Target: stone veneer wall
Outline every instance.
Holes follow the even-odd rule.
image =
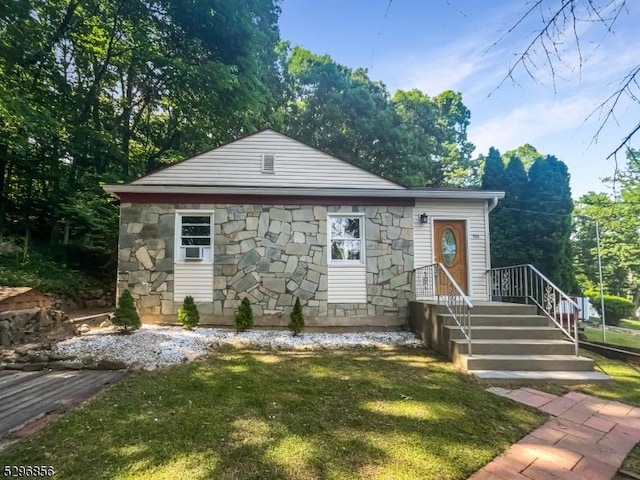
[[[344,207],[328,206],[327,212],[344,214],[352,212],[365,214],[365,229],[367,276],[367,304],[328,304],[328,317],[344,317],[348,318],[357,317],[394,317],[405,320],[408,316],[409,301],[414,298],[412,272],[414,265],[413,242],[413,207],[392,207],[382,206],[376,207],[350,206]]]
[[[117,296],[125,289],[130,290],[136,302],[143,321],[150,321],[165,315],[173,316],[174,254],[175,205],[121,203],[120,212]]]
[[[357,319],[392,319],[398,324],[404,323],[408,314],[408,301],[413,298],[411,271],[413,267],[413,207],[382,207],[282,205],[198,205],[140,204],[122,203],[121,211],[118,290],[129,288],[135,299],[144,322],[174,322],[180,302],[173,303],[175,209],[214,210],[214,303],[199,305],[202,323],[231,324],[234,313],[243,297],[250,297],[257,324],[286,326],[296,297],[300,297],[308,326],[338,325],[347,326],[358,323]],[[327,304],[327,213],[365,213],[365,226],[367,277],[367,304]]]

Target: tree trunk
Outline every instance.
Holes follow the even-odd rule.
[[[6,224],[6,206],[7,202],[5,184],[9,184],[6,181],[9,159],[8,161],[8,146],[0,143],[0,241],[3,238]]]

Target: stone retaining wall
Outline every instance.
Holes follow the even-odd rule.
[[[18,310],[4,311],[0,312],[0,347],[8,347],[28,341],[61,326],[67,320],[67,316],[63,312],[51,307],[41,308],[37,307],[35,308]]]
[[[140,204],[122,203],[121,208],[118,291],[127,288],[132,292],[144,322],[173,323],[181,301],[173,303],[175,209],[214,210],[214,280],[213,303],[199,305],[202,324],[232,325],[235,311],[243,297],[250,298],[257,325],[286,326],[296,297],[300,297],[307,325],[316,327],[357,325],[398,326],[406,323],[409,301],[413,296],[411,272],[413,268],[413,207],[371,207],[337,206],[331,207],[304,205]],[[327,213],[344,213],[364,213],[367,268],[367,304],[327,304]]]

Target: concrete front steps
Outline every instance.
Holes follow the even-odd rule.
[[[537,315],[536,306],[493,302],[474,305],[471,316],[472,356],[468,351],[470,345],[450,314],[438,313],[443,329],[443,337],[448,341],[450,357],[460,367],[476,377],[480,382],[494,384],[530,384],[551,383],[572,384],[606,382],[611,381],[611,377],[595,371],[593,360],[575,355],[575,347],[573,343],[564,339],[562,332],[545,316]]]

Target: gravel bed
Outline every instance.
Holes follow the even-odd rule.
[[[288,349],[303,350],[375,347],[381,348],[399,346],[419,347],[423,345],[412,332],[401,332],[341,333],[337,334],[321,333],[305,333],[295,337],[287,330],[252,330],[238,334],[229,329],[205,328],[197,328],[192,331],[185,330],[180,327],[143,325],[141,329],[128,335],[117,334],[113,329],[94,330],[86,334],[59,342],[55,348],[59,354],[81,357],[100,357],[120,360],[134,369],[151,370],[185,362],[204,356],[212,349],[227,345],[271,349]]]

